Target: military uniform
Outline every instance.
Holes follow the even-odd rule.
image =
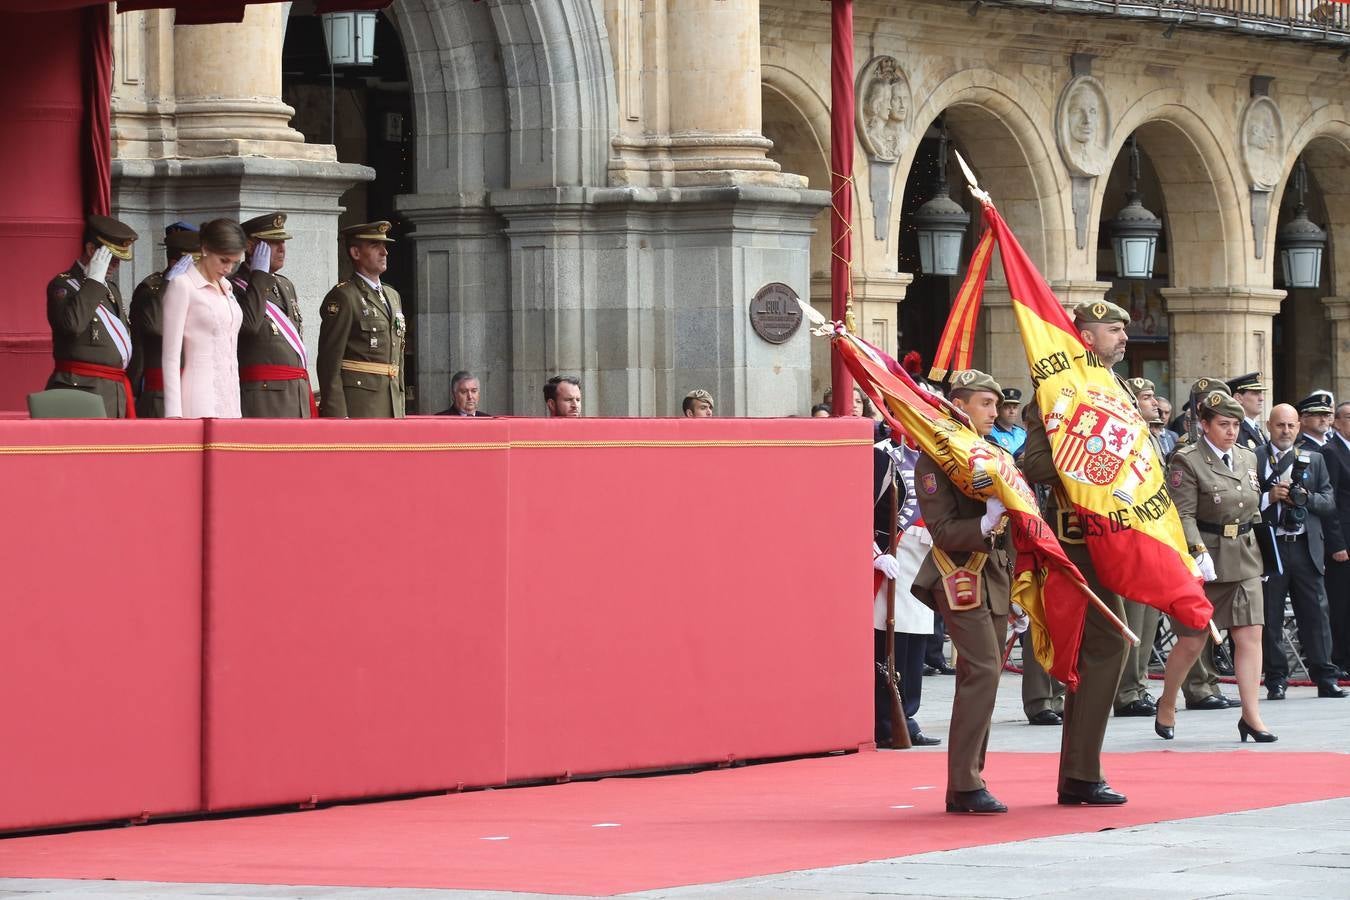
[[[1026,432],[1025,428],[1015,423],[1009,428],[1005,429],[996,421],[988,439],[997,444],[1015,457],[1019,455],[1025,442]],[[1000,403],[1000,409],[1007,404],[1020,405],[1022,398],[1022,392],[1015,388],[1002,389],[1002,399]]]
[[[1126,624],[1140,639],[1139,645],[1127,648],[1125,665],[1114,703],[1116,716],[1153,716],[1157,710],[1148,690],[1148,671],[1161,614],[1157,607],[1125,598]],[[1145,377],[1128,378],[1126,383],[1138,403],[1138,398],[1143,392],[1156,393],[1156,386]],[[1160,464],[1167,458],[1157,436],[1150,433],[1150,442]]]
[[[108,273],[103,284],[89,277],[84,266],[77,262],[51,280],[47,287],[47,318],[53,334],[54,370],[46,385],[47,389],[76,389],[96,394],[103,400],[107,418],[135,418],[135,411],[131,385],[126,373],[132,354],[131,332],[119,289]],[[131,260],[131,246],[138,236],[136,232],[117,220],[102,216],[90,216],[86,233],[118,259]]]
[[[398,292],[384,283],[379,290],[356,273],[351,279],[335,286],[323,299],[317,365],[321,394],[320,414],[325,417],[376,418],[402,418],[405,414],[405,377],[403,369],[406,335],[406,324]],[[388,241],[389,222],[377,222],[342,229],[348,241],[369,240]]]
[[[1207,440],[1202,439],[1174,453],[1169,468],[1168,489],[1181,521],[1188,545],[1195,554],[1209,552],[1218,578],[1205,584],[1205,593],[1215,607],[1214,622],[1220,628],[1264,624],[1261,578],[1263,565],[1253,526],[1261,522],[1260,493],[1255,454],[1235,445],[1229,452],[1231,466],[1225,464]],[[1198,633],[1175,621],[1173,627],[1180,633]]]
[[[294,284],[284,275],[252,269],[246,261],[231,279],[241,306],[243,317],[238,342],[238,355],[241,385],[241,414],[247,418],[308,418],[317,413],[307,371],[308,359],[303,340],[303,321]],[[286,213],[269,213],[241,223],[249,239],[271,242],[289,240],[292,236],[285,231]]]
[[[985,787],[982,775],[995,700],[1000,677],[1010,603],[1012,561],[1010,540],[1005,533],[987,539],[980,526],[987,505],[962,493],[945,474],[940,464],[924,454],[915,463],[915,480],[920,509],[932,539],[933,550],[924,561],[914,581],[914,594],[927,598],[942,616],[956,651],[956,692],[949,731],[948,768],[949,805],[951,792],[979,791]],[[973,608],[955,610],[945,587],[936,551],[942,551],[957,567],[973,566],[972,554],[987,554],[979,573],[979,590],[968,598]],[[979,372],[971,384],[989,383],[998,394],[997,386],[989,376]]]
[[[136,395],[135,409],[139,418],[164,418],[162,359],[162,296],[168,283],[167,270],[148,275],[135,289],[130,308],[130,323],[133,345],[133,354],[128,373]],[[169,268],[185,254],[200,252],[200,239],[198,233],[175,224],[166,229],[165,245]]]
[[[1253,452],[1270,439],[1263,422],[1248,420],[1245,414],[1240,422],[1237,444]],[[1226,385],[1229,393],[1236,398],[1240,392],[1265,392],[1267,388],[1261,381],[1260,372],[1252,372],[1227,380]]]

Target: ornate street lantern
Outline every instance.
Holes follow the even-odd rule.
[[[1309,219],[1304,202],[1306,187],[1306,169],[1301,156],[1295,166],[1294,176],[1298,199],[1293,218],[1276,232],[1285,287],[1294,288],[1317,288],[1320,283],[1322,257],[1327,241],[1327,233]]]
[[[321,16],[331,66],[364,66],[373,65],[375,61],[374,47],[377,13],[372,11],[362,12],[326,13]]]
[[[921,270],[924,274],[950,276],[960,274],[962,241],[970,221],[970,215],[960,205],[950,198],[946,170],[948,136],[944,122],[940,126],[938,160],[938,177],[933,197],[914,212],[913,219],[917,232]]]
[[[1130,185],[1127,193],[1126,204],[1108,225],[1114,254],[1117,276],[1121,278],[1147,279],[1152,278],[1158,238],[1163,226],[1159,218],[1143,206],[1138,186],[1140,164],[1136,139],[1131,135],[1129,142]]]

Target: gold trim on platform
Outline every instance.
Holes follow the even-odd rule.
[[[684,448],[742,448],[871,446],[871,440],[853,439],[714,440],[602,440],[427,443],[297,443],[211,442],[204,444],[126,445],[54,445],[0,446],[0,456],[47,455],[140,455],[162,453],[198,453],[204,450],[243,453],[320,452],[448,452],[535,449],[633,448],[638,449]]]
[[[510,443],[500,442],[428,443],[424,444],[376,443],[306,444],[292,443],[211,442],[204,445],[207,450],[227,452],[260,453],[293,452],[444,452],[486,450],[505,450],[510,448]]]
[[[0,446],[0,456],[37,455],[124,454],[185,453],[200,453],[204,448],[200,443],[188,444],[158,445],[52,445]]]

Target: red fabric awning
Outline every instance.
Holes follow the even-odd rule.
[[[177,9],[176,24],[207,24],[242,21],[245,7],[251,3],[279,2],[277,0],[118,0],[116,7],[118,11],[169,8]],[[66,10],[89,6],[105,5],[110,0],[0,0],[0,12],[32,12]],[[392,0],[317,0],[316,5],[318,13],[363,10],[378,10],[389,6]]]

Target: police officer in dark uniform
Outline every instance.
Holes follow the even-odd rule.
[[[87,220],[80,257],[71,267],[52,278],[47,288],[47,317],[53,333],[54,370],[46,385],[47,389],[75,389],[93,393],[102,398],[108,418],[135,418],[133,391],[126,373],[132,354],[131,334],[120,292],[113,279],[120,261],[132,259],[132,245],[139,235],[126,224],[107,216],[90,216]]]
[[[405,379],[403,368],[407,325],[398,293],[380,279],[387,266],[390,222],[380,221],[345,227],[341,232],[354,270],[352,277],[331,289],[322,302],[317,366],[321,395],[320,414],[325,417],[348,418],[402,418],[405,414]]]
[[[1300,417],[1300,434],[1296,443],[1297,448],[1307,451],[1321,452],[1327,441],[1335,405],[1333,396],[1329,391],[1319,390],[1313,392],[1295,405]]]
[[[164,418],[162,359],[162,296],[174,267],[186,257],[189,261],[200,252],[200,236],[193,226],[180,222],[165,228],[166,268],[162,271],[151,273],[135,288],[130,308],[130,322],[133,344],[133,354],[128,373],[136,393],[135,410],[139,418]]]
[[[285,264],[287,253],[286,242],[293,237],[285,230],[287,215],[279,211],[258,216],[241,224],[249,242],[247,259],[231,279],[242,309],[243,317],[238,343],[242,417],[259,418],[308,418],[317,414],[307,370],[308,358],[303,339],[303,321],[294,284],[279,271]]]
[[[1267,389],[1261,380],[1261,372],[1250,372],[1225,382],[1231,394],[1243,408],[1244,412],[1237,444],[1255,453],[1257,448],[1268,442],[1269,437],[1264,420],[1265,416],[1265,393]]]

